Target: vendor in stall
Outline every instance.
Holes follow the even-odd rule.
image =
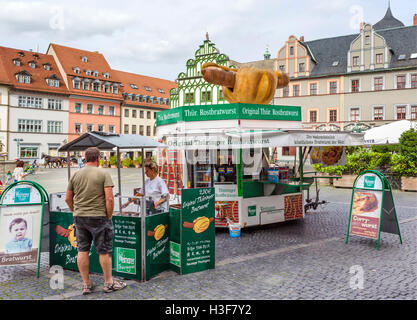
[[[153,161],[148,161],[144,163],[145,169],[145,173],[148,178],[145,182],[145,196],[149,197],[153,200],[155,208],[164,212],[168,210],[168,204],[167,199],[169,196],[169,192],[166,184],[163,179],[158,176],[158,165]],[[126,207],[131,203],[135,201],[135,199],[132,199],[122,205],[122,209]],[[134,194],[134,196],[139,197],[143,197],[142,188],[140,188],[139,192]]]

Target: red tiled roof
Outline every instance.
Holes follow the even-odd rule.
[[[114,75],[108,63],[103,55],[98,52],[94,52],[73,48],[51,43],[48,50],[48,53],[52,54],[51,49],[54,51],[67,77],[69,90],[71,94],[95,97],[115,99],[121,100],[122,96],[119,88],[118,94],[99,92],[95,92],[90,90],[76,89],[73,88],[73,83],[72,79],[75,77],[82,79],[88,78],[92,81],[96,79],[100,80],[101,82],[120,83],[119,79]],[[74,70],[77,66],[81,71],[78,75]],[[87,57],[87,62],[83,62],[82,57]],[[91,75],[86,74],[87,69],[91,71]],[[98,71],[98,76],[94,76],[94,71]],[[110,74],[108,78],[103,75],[106,73]]]
[[[121,82],[123,86],[121,88],[122,92],[130,94],[140,95],[145,96],[152,96],[158,98],[170,99],[169,93],[172,88],[177,88],[178,84],[172,81],[153,77],[136,74],[117,70],[112,70],[112,72]],[[133,101],[130,99],[124,99],[124,103],[129,105],[144,106],[156,108],[170,109],[170,106],[165,104],[155,104],[151,102],[149,103],[143,101],[141,102],[137,100]],[[149,87],[152,91],[146,91],[145,86]],[[135,85],[137,89],[132,87],[131,85]],[[163,93],[158,90],[163,89]]]
[[[10,48],[0,47],[0,55],[3,65],[0,64],[0,82],[7,77],[7,81],[16,88],[19,89],[68,94],[68,91],[64,82],[61,74],[52,56],[45,54]],[[31,83],[19,83],[17,79],[17,73],[24,72],[31,74]],[[46,79],[51,78],[54,74],[60,81],[60,87],[53,87],[49,86]],[[36,67],[32,69],[29,65],[30,61],[36,61]],[[21,62],[21,66],[16,66],[13,61],[18,58]],[[44,69],[44,64],[50,64],[50,70]],[[38,55],[38,59],[34,59],[34,55]],[[20,56],[19,53],[23,53],[23,56]],[[4,70],[2,72],[2,65]]]

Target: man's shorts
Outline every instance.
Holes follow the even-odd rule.
[[[90,252],[91,243],[93,242],[96,250],[98,254],[112,253],[113,249],[113,227],[112,220],[105,217],[80,217],[74,216],[74,221],[76,234],[77,246],[78,252]]]

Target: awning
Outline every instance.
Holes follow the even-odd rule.
[[[399,139],[402,133],[413,128],[417,128],[415,121],[414,123],[408,120],[400,120],[402,121],[397,121],[384,125],[370,129],[365,132],[364,138],[366,144],[399,144]]]
[[[154,148],[166,148],[167,146],[149,138],[140,135],[126,134],[110,134],[102,132],[90,132],[84,134],[78,138],[62,146],[58,150],[59,152],[78,151],[83,151],[90,147],[96,147],[101,150],[113,150],[114,148],[125,149]]]
[[[340,131],[336,132],[331,132],[294,130],[290,131],[274,130],[229,130],[221,132],[208,133],[198,132],[190,133],[170,134],[165,136],[166,143],[170,149],[185,149],[189,150],[200,149],[237,149],[256,148],[290,146],[300,147],[305,146],[351,146],[364,145],[364,133],[356,133]]]

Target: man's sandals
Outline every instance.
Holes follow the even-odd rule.
[[[106,293],[108,293],[120,290],[126,287],[127,285],[126,283],[120,280],[114,280],[112,284],[109,284],[105,283],[103,290]]]
[[[95,287],[93,283],[88,284],[90,285],[86,284],[83,284],[82,294],[85,295],[91,294],[93,292],[94,288]]]

